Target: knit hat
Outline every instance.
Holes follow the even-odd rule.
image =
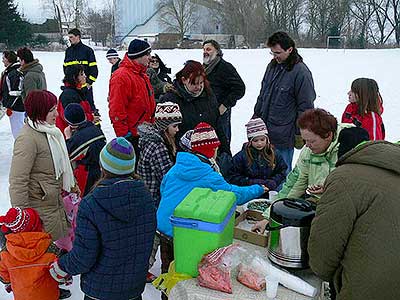
[[[251,141],[254,137],[263,136],[263,135],[266,136],[268,135],[268,131],[266,126],[264,122],[261,118],[254,118],[256,119],[252,119],[245,125],[247,128],[247,136],[249,141]]]
[[[369,135],[367,131],[363,128],[359,127],[351,127],[349,128],[345,128],[340,131],[338,138],[339,145],[338,150],[338,158],[339,158],[348,152],[356,147],[360,143],[365,141],[369,141]]]
[[[192,149],[191,142],[191,138],[194,131],[195,130],[188,130],[181,138],[179,141],[179,145],[183,151],[190,152]]]
[[[14,233],[25,232],[38,232],[42,231],[43,227],[42,226],[42,222],[38,214],[34,209],[30,208],[22,209],[18,207],[10,208],[5,216],[0,216],[0,223],[2,232],[6,233],[10,231]]]
[[[107,171],[113,174],[120,175],[124,175],[133,174],[135,167],[135,161],[136,159],[134,149],[131,143],[122,137],[116,137],[105,146],[104,146],[100,153],[100,163],[102,168]]]
[[[155,114],[155,124],[157,128],[161,131],[162,131],[166,130],[169,125],[174,124],[181,123],[182,121],[182,115],[178,104],[171,102],[167,102],[163,103],[158,103],[156,107]]]
[[[221,144],[214,129],[208,124],[204,122],[200,122],[194,129],[193,133],[191,137],[191,145],[192,151],[202,154],[208,158],[214,157],[215,150]]]
[[[137,39],[135,39],[131,41],[129,45],[127,54],[130,59],[133,59],[138,58],[150,53],[151,52],[151,48],[150,44],[143,40]]]
[[[82,124],[86,121],[86,116],[83,109],[80,104],[75,103],[72,103],[68,104],[64,111],[64,118],[66,122],[70,125],[74,126],[78,126]]]
[[[106,54],[106,58],[108,59],[109,58],[117,58],[119,57],[118,53],[114,48],[113,50],[112,48],[108,50]]]

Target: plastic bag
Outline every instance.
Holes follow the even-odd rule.
[[[161,274],[157,279],[155,279],[152,283],[155,288],[159,290],[167,296],[169,296],[169,294],[173,287],[180,281],[191,279],[192,277],[189,275],[175,272],[175,268],[174,261],[172,261],[168,269],[168,273]]]
[[[263,276],[263,274],[261,270],[259,270],[249,267],[249,265],[241,263],[238,269],[237,280],[244,285],[254,290],[259,291],[264,290],[266,286],[265,276]]]

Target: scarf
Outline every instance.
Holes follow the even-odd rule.
[[[57,181],[62,175],[63,181],[63,190],[70,192],[71,188],[75,186],[75,180],[70,162],[68,153],[65,141],[63,136],[61,132],[55,125],[51,125],[46,122],[38,123],[34,125],[31,119],[27,118],[27,122],[30,127],[35,130],[39,132],[45,133],[48,141],[53,161],[56,177]]]
[[[207,76],[211,73],[218,63],[220,62],[221,58],[220,56],[216,56],[216,58],[211,61],[208,65],[204,65],[205,69],[205,72]]]
[[[204,89],[204,85],[203,87],[198,93],[194,93],[188,90],[188,89],[184,83],[183,85],[187,93],[191,96],[195,98],[199,97],[202,93]]]

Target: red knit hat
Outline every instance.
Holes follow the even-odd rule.
[[[194,129],[193,133],[191,137],[191,143],[192,151],[202,154],[208,158],[213,158],[216,148],[220,146],[220,142],[214,129],[208,124],[204,122],[200,122]]]
[[[25,232],[38,232],[42,231],[43,227],[42,226],[42,222],[38,214],[35,209],[29,208],[23,209],[16,207],[8,210],[7,214],[4,216],[0,216],[0,221],[1,229],[5,234],[9,231],[14,233]]]

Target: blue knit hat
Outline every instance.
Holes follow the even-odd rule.
[[[112,48],[108,50],[106,54],[106,58],[108,59],[109,58],[117,58],[119,57],[118,52],[114,49]]]
[[[100,163],[102,168],[107,171],[113,174],[120,175],[128,175],[133,173],[135,168],[135,161],[136,159],[134,149],[131,143],[122,137],[117,137],[112,140],[104,147],[100,153]]]
[[[72,103],[68,104],[64,111],[64,118],[66,122],[70,125],[74,126],[78,126],[82,124],[86,121],[86,116],[83,109],[80,104],[76,103]]]
[[[150,44],[143,40],[137,39],[135,39],[131,41],[129,45],[127,54],[130,59],[133,59],[141,57],[147,54],[150,54],[151,50],[151,48]]]

